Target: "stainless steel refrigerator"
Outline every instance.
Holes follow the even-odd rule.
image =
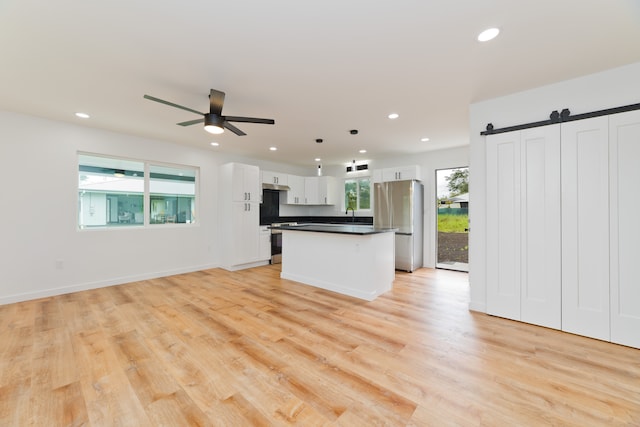
[[[374,226],[381,228],[397,228],[395,235],[395,263],[396,269],[411,272],[423,266],[423,192],[423,185],[418,181],[412,180],[374,183]]]

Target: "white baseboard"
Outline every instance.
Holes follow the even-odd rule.
[[[121,277],[60,287],[16,294],[0,297],[0,305],[3,305],[37,299],[94,289],[117,285],[133,282],[186,273],[214,268],[218,268],[220,265],[202,265],[170,270],[161,271]]]
[[[486,313],[486,305],[485,303],[470,301],[469,304],[469,310],[479,312]]]

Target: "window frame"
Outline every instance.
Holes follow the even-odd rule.
[[[347,197],[346,190],[346,184],[349,182],[356,182],[357,188],[356,194],[357,196],[356,203],[357,207],[355,211],[363,213],[368,213],[372,211],[372,190],[373,180],[371,175],[364,175],[360,176],[349,176],[345,177],[343,181],[342,192],[342,210],[345,210],[348,206],[346,201]],[[360,183],[363,180],[367,180],[369,183],[369,208],[361,208],[360,205],[361,196]]]
[[[97,230],[116,230],[148,228],[153,228],[165,226],[174,227],[178,227],[199,226],[199,220],[198,215],[194,214],[200,212],[200,167],[191,165],[145,160],[88,152],[77,151],[76,174],[76,226],[78,231]],[[115,164],[118,162],[129,162],[140,163],[143,167],[143,178],[142,207],[143,219],[142,223],[127,224],[123,226],[116,226],[107,222],[103,225],[88,226],[81,224],[81,191],[84,191],[80,187],[80,169],[83,165],[82,160],[82,156],[105,159],[107,163],[111,161]],[[186,196],[193,198],[191,213],[192,217],[192,222],[179,222],[151,223],[151,189],[150,181],[152,180],[151,171],[153,167],[165,168],[181,170],[193,174],[193,195]],[[110,166],[106,169],[112,169]]]

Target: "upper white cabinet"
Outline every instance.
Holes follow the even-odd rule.
[[[261,182],[264,184],[283,185],[288,185],[288,174],[281,173],[269,171],[262,171],[262,178]]]
[[[336,178],[327,176],[323,176],[318,178],[319,183],[318,196],[319,204],[328,205],[334,205],[337,203]]]
[[[404,166],[400,167],[379,169],[373,170],[372,177],[374,182],[382,182],[406,180],[421,180],[420,171],[420,167],[416,165],[411,166]]]
[[[288,184],[290,188],[286,193],[286,204],[305,204],[304,196],[305,198],[305,178],[300,176],[292,175],[288,175]]]
[[[321,177],[305,177],[305,204],[312,205],[332,205],[336,203],[335,190],[335,180],[333,177],[323,176]]]
[[[235,163],[231,163],[229,164],[223,165],[223,168],[228,169],[227,173],[230,174],[230,183],[232,190],[232,201],[251,202],[260,202],[261,191],[260,180],[260,172],[257,166]]]
[[[637,275],[638,251],[638,242],[640,242],[640,228],[638,224],[638,212],[640,212],[640,198],[636,196],[640,187],[640,168],[638,164],[640,157],[640,111],[631,111],[610,116],[609,129],[609,155],[610,251],[610,296],[611,342],[640,348],[640,281]]]
[[[336,203],[335,186],[335,178],[326,176],[320,177],[304,177],[292,175],[288,175],[288,185],[290,189],[286,193],[286,204],[299,205],[330,205]]]
[[[487,312],[494,315],[559,329],[561,325],[560,200],[560,125],[555,125],[513,132],[487,136],[487,232],[491,237],[487,242]]]

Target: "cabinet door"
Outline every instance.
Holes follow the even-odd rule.
[[[261,181],[262,183],[271,184],[277,184],[276,174],[275,172],[267,171],[262,171],[261,174],[262,178]]]
[[[261,194],[260,175],[259,167],[248,165],[243,165],[244,173],[243,172],[244,182],[244,188],[248,195],[248,201],[253,202],[259,202]]]
[[[319,197],[319,177],[304,177],[305,184],[304,203],[311,205],[316,205],[320,204]]]
[[[521,132],[521,257],[521,301],[521,321],[557,329],[561,328],[561,203],[560,168],[560,125],[552,125],[525,130]]]
[[[610,340],[609,259],[609,213],[608,116],[563,123],[561,127],[562,234],[562,330],[604,340]]]
[[[416,179],[420,179],[418,169],[419,171],[419,166],[406,166],[404,167],[391,168],[383,169],[382,174],[382,178],[384,182],[390,181],[407,180]]]
[[[638,224],[638,214],[640,210],[640,199],[637,195],[640,184],[640,111],[631,111],[610,116],[609,122],[610,196],[610,242],[611,268],[610,273],[611,307],[611,342],[640,348],[640,281],[637,276],[638,246],[640,239],[640,228]]]
[[[319,177],[318,194],[318,199],[320,204],[328,205],[332,205],[336,204],[336,193],[335,189],[336,183],[335,178],[327,176]]]
[[[500,134],[487,136],[486,143],[487,191],[487,313],[520,321],[520,156],[520,131]]]
[[[231,249],[233,255],[231,261],[232,265],[238,265],[253,262],[259,260],[260,256],[259,249],[260,249],[259,234],[259,204],[246,202],[233,202],[232,236]]]
[[[269,260],[271,257],[271,243],[270,241],[271,237],[271,233],[269,228],[265,226],[259,226],[259,237],[260,241],[259,245],[260,249],[260,254],[259,256],[260,260]]]
[[[286,204],[304,204],[305,181],[304,177],[292,175],[288,175],[288,180],[290,189],[287,193]]]
[[[256,166],[240,164],[234,164],[233,163],[231,173],[232,197],[233,201],[240,202],[250,201],[259,202],[261,193],[260,188],[260,177],[259,168]]]

